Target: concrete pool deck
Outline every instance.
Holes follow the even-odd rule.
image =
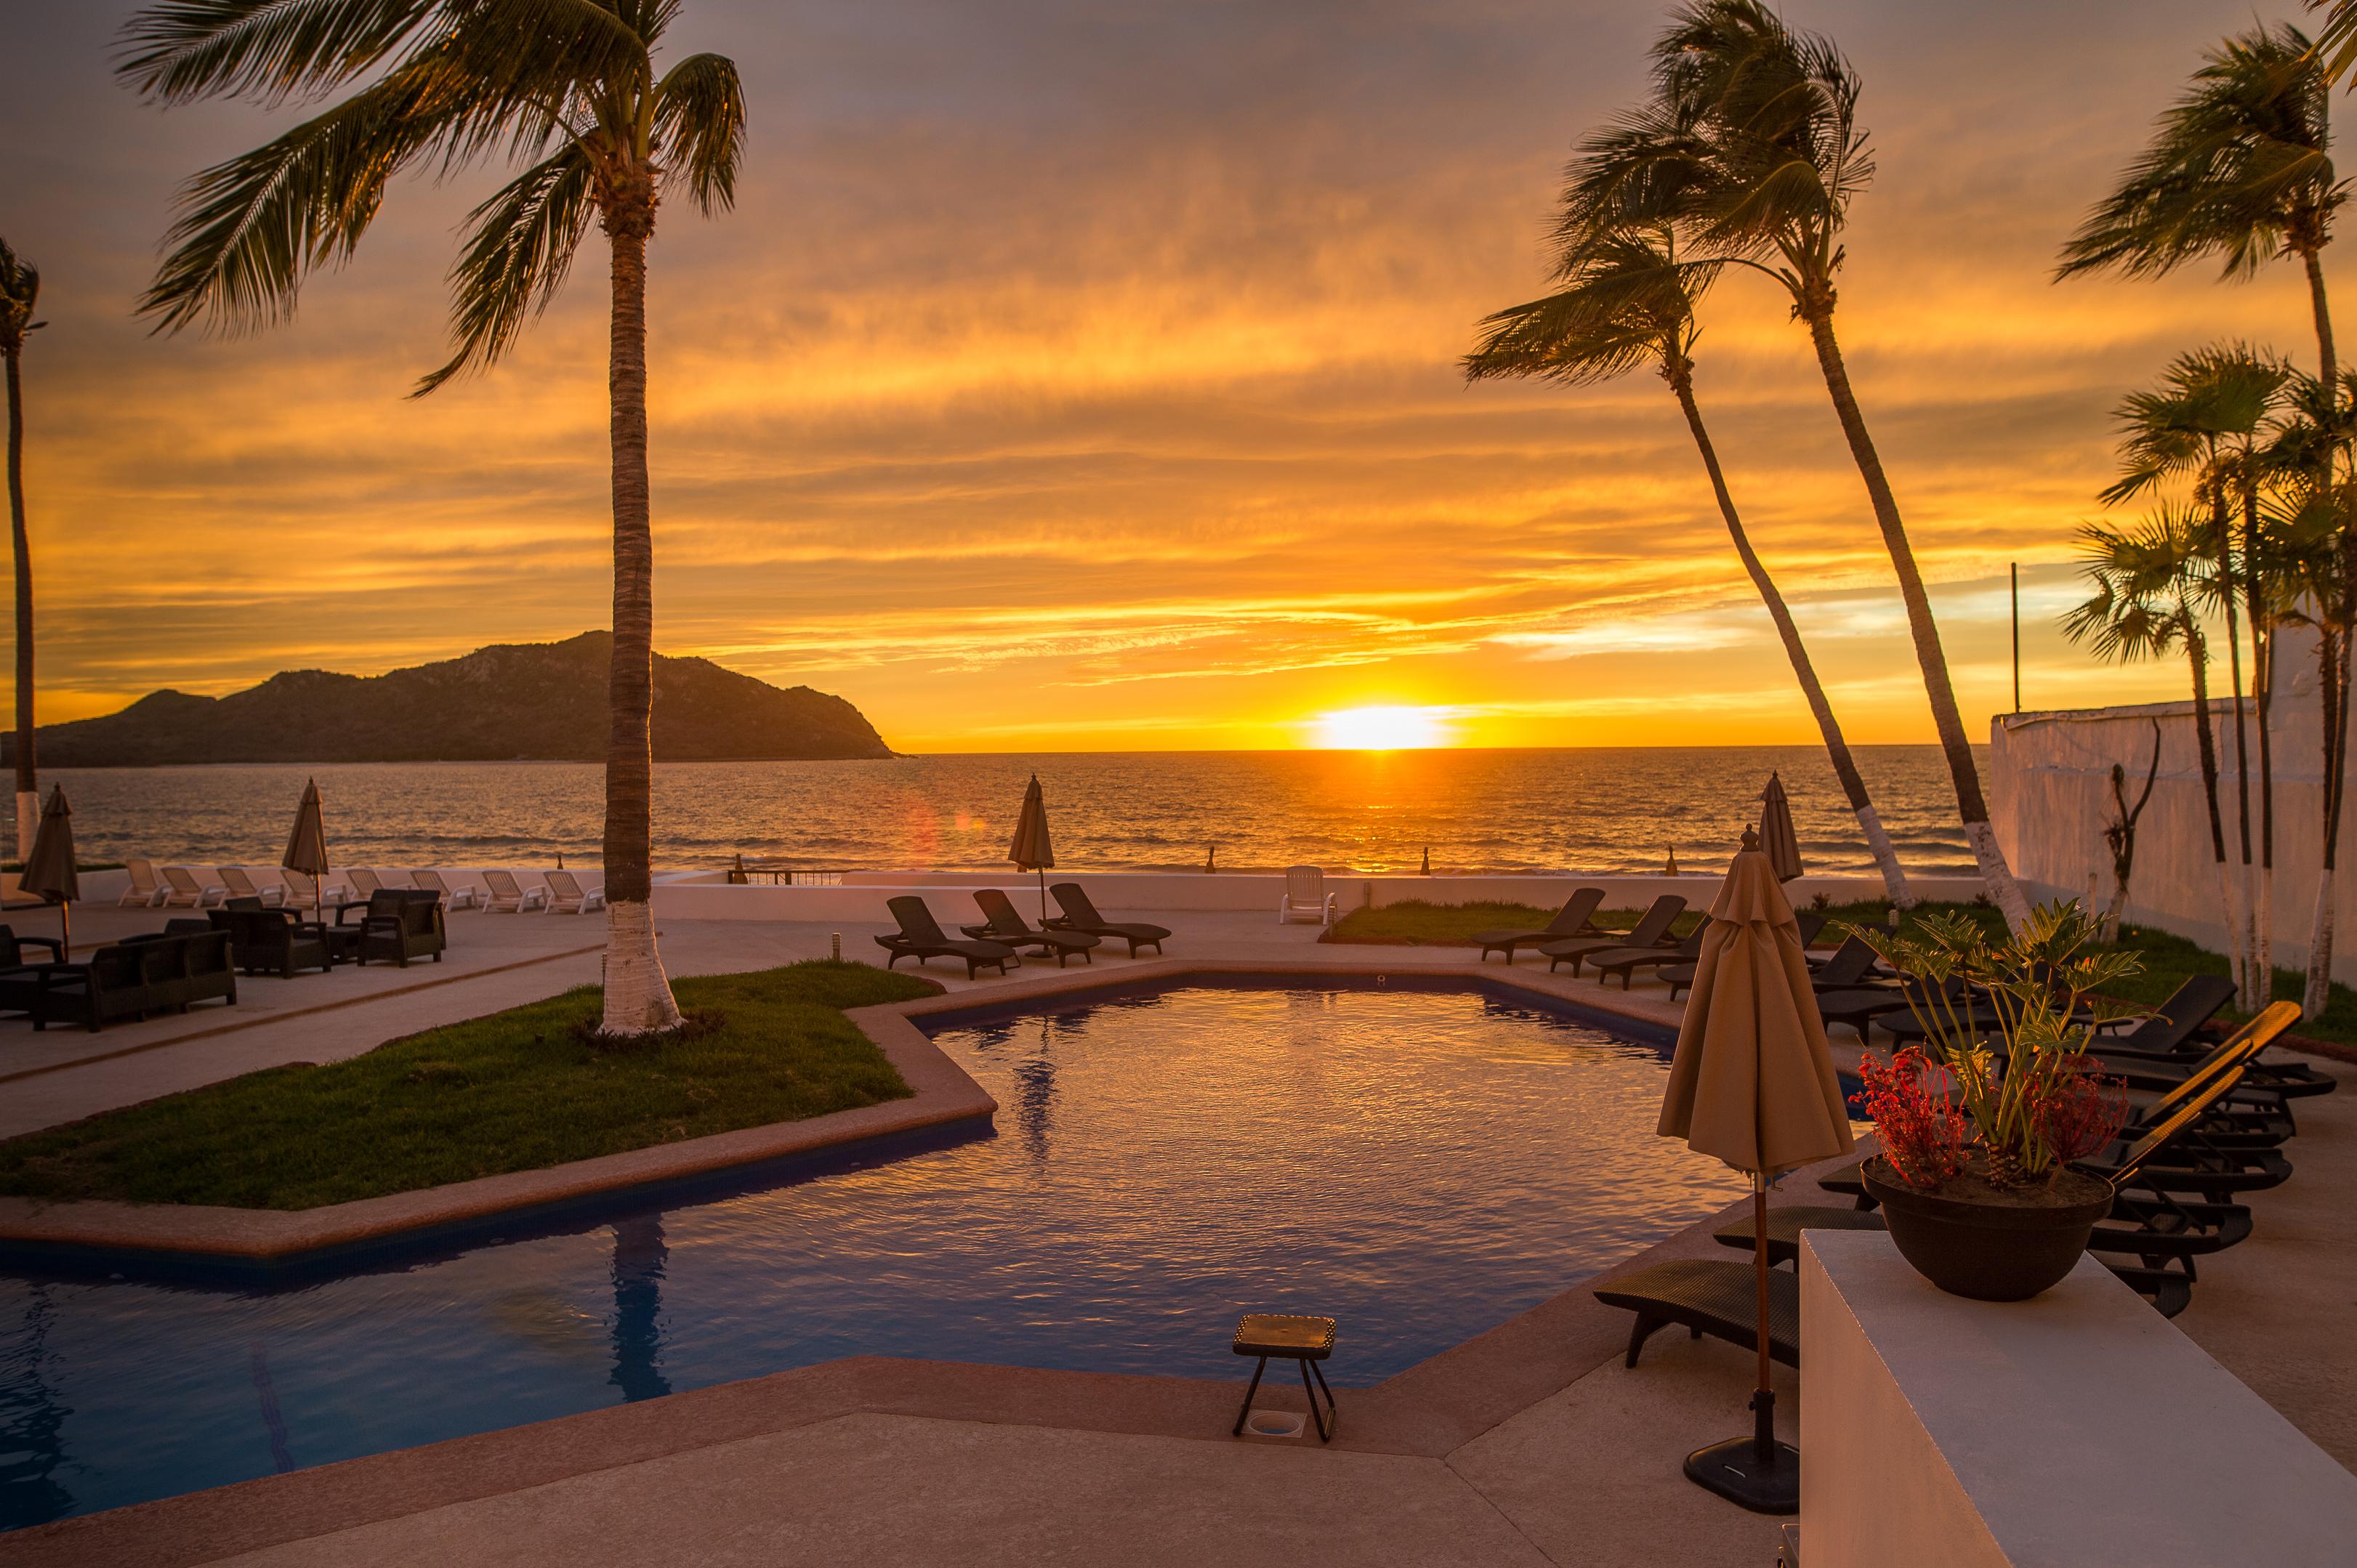
[[[1752,1359],[1733,1346],[1659,1335],[1634,1370],[1620,1366],[1630,1319],[1594,1302],[1584,1284],[1372,1389],[1344,1391],[1336,1444],[1227,1436],[1243,1381],[1136,1378],[860,1358],[188,1495],[0,1536],[0,1564],[500,1563],[1389,1563],[1760,1564],[1773,1560],[1775,1525],[1693,1487],[1677,1469],[1687,1450],[1741,1431]],[[2357,1104],[2344,1092],[2299,1103],[2292,1181],[2251,1197],[2257,1233],[2233,1251],[2208,1261],[2180,1327],[2346,1466],[2357,1467],[2357,1350],[2330,1330],[2357,1297],[2357,1260],[2343,1200],[2357,1186]],[[459,984],[387,992],[366,1005],[304,1017],[264,1010],[239,1030],[79,1066],[67,1058],[9,1090],[52,1082],[50,1103],[102,1109],[280,1060],[347,1056],[409,1029],[480,1014],[596,978],[596,955],[566,954],[594,921],[456,915],[453,943],[480,942],[486,965]],[[1237,967],[1276,957],[1357,972],[1447,970],[1466,964],[1466,950],[1318,945],[1316,928],[1189,912],[1163,918],[1184,958]],[[825,954],[830,931],[818,927],[665,921],[665,958],[676,972],[718,972]],[[1057,982],[1145,980],[1159,967],[1152,957],[975,983],[933,966],[958,1003],[1008,997]],[[1622,1266],[1676,1255],[1739,1258],[1709,1240],[1715,1217]],[[1611,1010],[1622,993],[1557,977],[1548,993]],[[1674,1022],[1663,991],[1639,983],[1629,1013]],[[1808,1180],[1781,1184],[1779,1203],[1828,1201]],[[491,972],[490,949],[546,961]],[[1544,966],[1525,961],[1517,978],[1539,990]],[[85,1050],[131,1035],[75,1036]],[[845,956],[872,942],[845,928]],[[1297,1389],[1261,1402],[1299,1409]]]

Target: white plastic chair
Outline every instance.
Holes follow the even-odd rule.
[[[161,903],[164,908],[208,908],[229,896],[226,887],[210,886],[200,881],[189,867],[167,865],[160,870],[166,885]]]
[[[561,869],[553,869],[544,874],[547,887],[547,907],[550,912],[566,912],[584,914],[606,907],[602,886],[586,891],[571,873]]]
[[[118,908],[137,906],[154,908],[165,898],[167,890],[159,884],[155,868],[150,862],[143,859],[132,859],[127,862],[129,884],[118,901]]]
[[[419,868],[411,873],[413,884],[418,889],[434,891],[443,896],[443,903],[451,910],[478,908],[477,890],[471,885],[452,889],[437,870]]]
[[[520,913],[535,909],[546,911],[550,897],[546,887],[522,888],[510,871],[488,869],[481,873],[490,894],[485,907],[490,912]]]
[[[255,897],[267,907],[277,907],[285,903],[285,894],[283,886],[258,886],[242,867],[222,866],[217,868],[224,885],[225,897]]]
[[[1297,865],[1287,868],[1286,875],[1286,890],[1280,904],[1279,922],[1315,921],[1328,927],[1337,918],[1338,896],[1325,891],[1322,870],[1315,865]]]

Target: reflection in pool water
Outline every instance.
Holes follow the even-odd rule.
[[[1544,1300],[1741,1192],[1737,1177],[1652,1133],[1667,1052],[1523,1003],[1465,991],[1235,983],[1099,998],[1056,1014],[950,1021],[936,1038],[1001,1101],[996,1134],[785,1176],[758,1190],[645,1197],[532,1232],[375,1257],[343,1273],[271,1287],[0,1273],[0,1519],[13,1526],[866,1352],[1219,1379],[1237,1375],[1226,1345],[1240,1310],[1319,1311],[1343,1325],[1330,1376],[1344,1387],[1375,1382]]]

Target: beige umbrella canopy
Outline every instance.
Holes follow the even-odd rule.
[[[1657,1130],[1753,1176],[1759,1322],[1755,1434],[1698,1451],[1686,1459],[1687,1476],[1723,1496],[1764,1512],[1796,1511],[1798,1507],[1798,1453],[1773,1439],[1765,1191],[1770,1178],[1792,1167],[1849,1152],[1853,1144],[1843,1093],[1832,1061],[1792,911],[1757,833],[1749,831],[1709,912]]]
[[[325,836],[321,797],[314,779],[307,781],[282,861],[284,868],[309,875],[314,879],[314,903],[318,904],[320,880],[329,870]]]
[[[1039,872],[1041,920],[1046,920],[1046,896],[1044,885],[1044,870],[1055,865],[1040,784],[1035,772],[1031,777],[1022,802],[1008,857],[1017,868]]]
[[[1758,831],[1760,845],[1780,881],[1790,882],[1804,874],[1788,798],[1779,774],[1773,771],[1761,798],[1763,804]]]
[[[42,811],[35,836],[19,881],[20,890],[59,905],[61,919],[60,960],[70,959],[70,902],[80,897],[76,857],[70,824],[70,810],[60,786],[56,786]]]

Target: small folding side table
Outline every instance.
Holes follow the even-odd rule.
[[[1303,1384],[1321,1441],[1330,1441],[1336,1402],[1318,1364],[1331,1355],[1337,1337],[1337,1320],[1325,1316],[1250,1314],[1242,1316],[1232,1346],[1234,1354],[1259,1358],[1232,1434],[1241,1436],[1265,1369],[1271,1359],[1295,1359],[1299,1364]],[[1317,1390],[1311,1389],[1312,1373],[1325,1394],[1325,1407],[1321,1412]]]

